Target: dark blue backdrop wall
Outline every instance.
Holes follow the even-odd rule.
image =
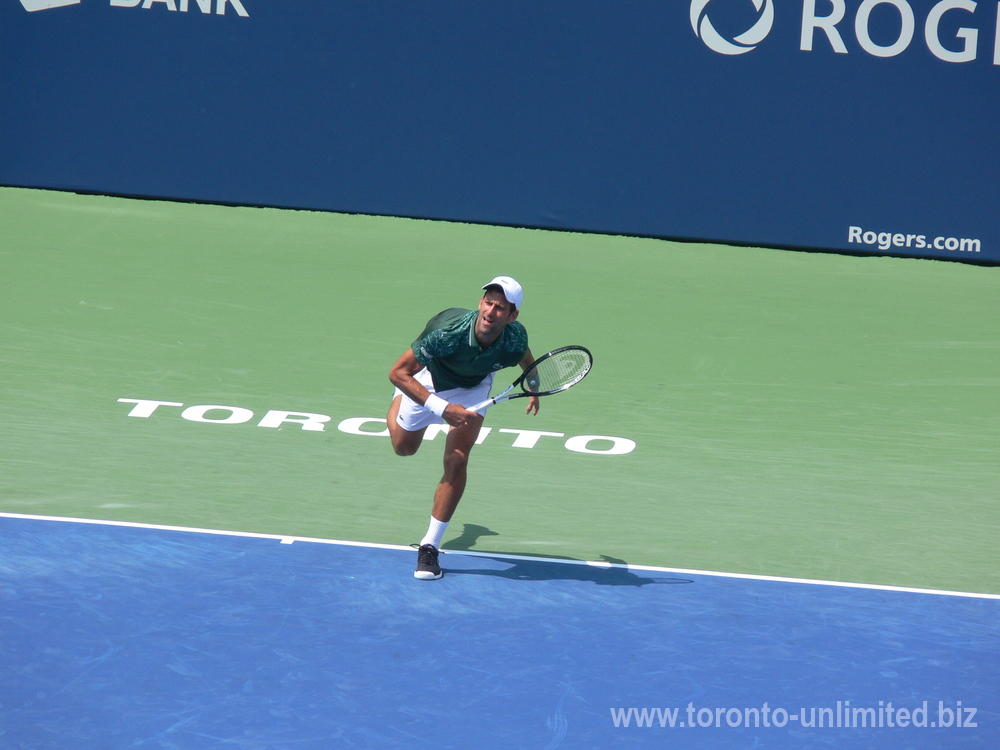
[[[270,205],[771,245],[1000,262],[1000,47],[1000,2],[985,0],[0,0],[0,183],[216,202]]]

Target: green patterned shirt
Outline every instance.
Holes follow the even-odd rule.
[[[498,370],[516,365],[522,360],[528,349],[528,336],[524,326],[516,321],[507,324],[500,336],[494,343],[485,349],[480,346],[476,338],[474,329],[478,311],[453,308],[441,312],[430,320],[421,334],[413,343],[411,348],[418,362],[428,368],[433,378],[435,390],[439,392],[457,387],[470,388],[479,384],[487,375]]]

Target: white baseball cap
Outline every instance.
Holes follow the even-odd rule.
[[[521,286],[514,278],[507,276],[497,276],[487,284],[481,288],[485,290],[493,286],[500,287],[507,301],[513,305],[515,309],[520,309],[523,301],[523,291]]]

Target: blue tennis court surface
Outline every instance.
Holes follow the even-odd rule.
[[[414,551],[390,548],[21,518],[0,517],[0,748],[78,749],[159,748],[378,748],[397,747],[563,749],[626,747],[759,748],[994,748],[1000,746],[997,726],[1000,599],[724,577],[702,574],[460,554],[444,555],[445,579],[430,583],[413,580]]]

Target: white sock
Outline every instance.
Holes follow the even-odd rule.
[[[430,522],[427,533],[421,541],[420,546],[427,544],[433,545],[436,549],[440,549],[441,541],[449,522],[440,522],[432,516]]]

